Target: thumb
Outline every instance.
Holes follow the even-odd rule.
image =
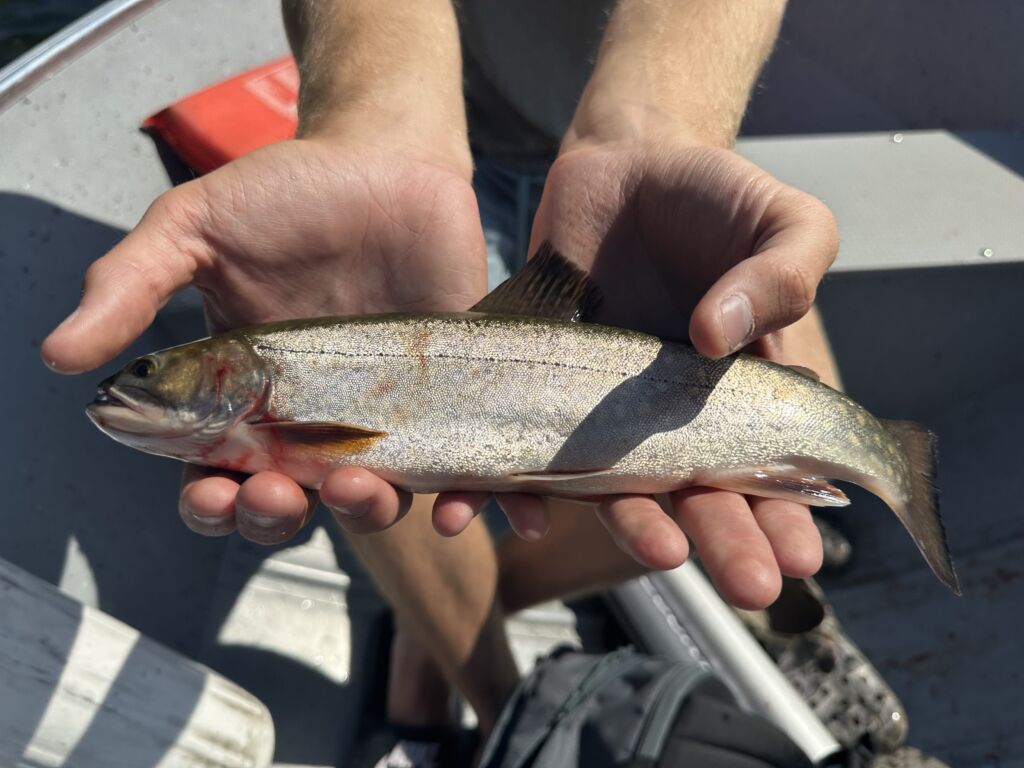
[[[43,341],[41,352],[44,362],[59,373],[77,373],[96,368],[116,356],[144,332],[157,313],[174,294],[190,284],[196,272],[210,257],[209,249],[198,230],[206,209],[198,182],[190,182],[160,196],[150,207],[134,230],[120,243],[87,269],[80,305]]]
[[[695,308],[690,321],[690,338],[700,353],[716,358],[734,352],[759,338],[792,324],[806,314],[812,307],[819,282],[836,257],[839,242],[834,217],[822,202],[794,190],[788,190],[793,194],[779,194],[764,213],[765,231],[753,254],[731,268],[714,283]]]

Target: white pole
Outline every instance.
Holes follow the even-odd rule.
[[[669,657],[709,664],[731,689],[742,705],[775,724],[816,764],[841,751],[840,745],[800,696],[730,608],[722,600],[695,564],[687,563],[673,571],[654,573],[612,590],[612,599],[639,641],[651,652]]]

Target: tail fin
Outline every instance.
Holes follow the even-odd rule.
[[[937,451],[937,440],[935,435],[921,425],[914,422],[882,420],[883,424],[898,440],[904,448],[911,470],[911,497],[905,505],[895,507],[894,511],[913,538],[919,549],[936,576],[956,595],[962,594],[949,549],[945,529],[938,511],[938,493],[934,483],[936,471]]]

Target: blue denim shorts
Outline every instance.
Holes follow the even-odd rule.
[[[488,268],[488,291],[492,289],[525,264],[533,219],[540,201],[546,173],[524,173],[498,161],[477,156],[473,184],[476,194],[487,248]]]

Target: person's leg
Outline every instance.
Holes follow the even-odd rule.
[[[381,534],[348,538],[354,549],[395,611],[395,636],[392,647],[387,699],[387,715],[394,724],[409,726],[446,725],[451,683],[456,686],[474,709],[483,732],[488,731],[518,679],[505,633],[503,616],[496,595],[498,571],[493,547],[483,522],[477,521],[455,539],[442,539],[430,526],[431,497],[417,497],[412,510],[397,526]],[[540,196],[542,177],[527,177],[479,157],[474,179],[487,246],[489,287],[493,288],[525,262],[529,222]]]
[[[441,669],[423,644],[414,639],[415,633],[396,621],[390,654],[388,684],[386,698],[388,719],[391,723],[421,728],[442,727],[450,725],[451,715],[451,694],[452,688]]]
[[[403,725],[428,725],[447,704],[447,690],[438,684],[440,678],[456,686],[476,711],[482,731],[486,734],[519,679],[504,631],[503,617],[496,596],[498,572],[494,549],[483,521],[475,521],[463,534],[447,540],[432,530],[430,514],[433,496],[418,496],[405,519],[383,533],[348,536],[349,543],[395,612],[396,636],[388,706],[390,715]],[[423,662],[432,658],[437,666]]]
[[[552,599],[583,594],[612,586],[643,573],[643,568],[619,550],[588,506],[551,499],[551,527],[547,536],[539,542],[527,542],[514,536],[507,536],[499,543],[496,573],[498,577],[497,590],[500,608],[494,615],[509,614]],[[783,354],[787,363],[801,365],[814,369],[829,385],[840,386],[840,379],[817,310],[783,332]],[[415,669],[424,695],[433,697],[430,705],[421,698],[414,705],[435,712],[447,705],[448,689],[435,685],[440,673],[427,649],[400,627],[393,658],[398,657],[399,663]],[[393,693],[403,693],[400,684]],[[404,711],[400,706],[391,711]]]
[[[503,611],[510,615],[526,608],[552,600],[583,596],[618,584],[648,571],[619,549],[590,506],[557,499],[547,499],[551,516],[551,525],[548,534],[538,542],[528,542],[514,535],[505,536],[498,544],[498,594]]]

